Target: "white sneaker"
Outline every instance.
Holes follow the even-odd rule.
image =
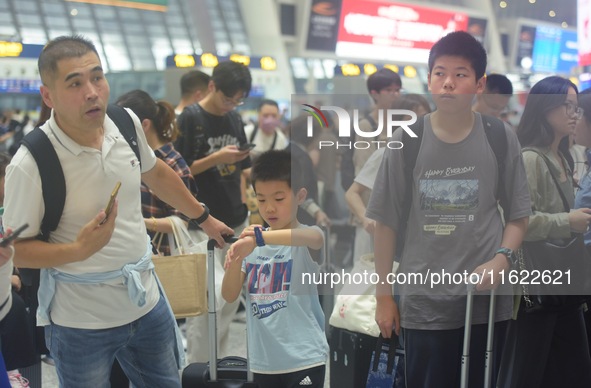
[[[11,384],[11,388],[24,388],[29,387],[29,381],[21,375],[18,371],[19,370],[8,371],[8,376],[10,384]]]

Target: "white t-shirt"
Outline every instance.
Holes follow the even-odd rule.
[[[374,189],[373,188],[377,173],[381,164],[384,152],[386,148],[380,148],[373,153],[363,166],[355,178],[355,182],[362,185],[370,190]]]
[[[104,125],[105,133],[101,150],[82,146],[76,143],[59,128],[52,113],[51,119],[40,128],[47,134],[59,157],[66,181],[66,199],[59,225],[50,235],[49,243],[69,243],[75,240],[81,228],[97,215],[100,210],[105,208],[116,182],[122,182],[118,195],[118,213],[114,232],[109,243],[98,252],[83,261],[62,265],[56,268],[62,272],[74,274],[93,273],[120,270],[125,264],[137,262],[146,252],[146,230],[141,210],[140,189],[140,165],[133,151],[110,118],[106,116]],[[142,281],[146,291],[146,304],[139,308],[130,299],[122,277],[104,284],[74,284],[57,282],[55,295],[51,305],[51,322],[67,327],[93,329],[115,327],[134,321],[149,312],[158,301],[159,293],[154,278],[149,271],[142,273]],[[38,167],[27,147],[20,147],[6,171],[6,186],[4,225],[13,229],[27,222],[29,227],[21,237],[34,237],[39,233],[41,222],[45,211]],[[127,109],[134,121],[141,158],[141,172],[147,172],[155,166],[156,158],[146,141],[139,119]]]
[[[253,132],[255,128],[255,125],[250,124],[245,126],[245,131],[247,142],[256,144],[256,147],[250,152],[254,155],[257,156],[267,151],[271,150],[271,146],[273,145],[273,139],[277,133],[277,138],[275,143],[274,150],[282,150],[288,147],[288,140],[281,130],[278,128],[276,128],[274,134],[270,135],[266,135],[261,129],[258,130],[254,137],[252,141],[250,140]]]

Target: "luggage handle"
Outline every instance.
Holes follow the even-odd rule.
[[[463,349],[461,363],[461,388],[468,387],[468,382],[470,351],[471,329],[472,321],[473,297],[476,290],[476,286],[479,282],[474,283],[468,282],[467,287],[466,315],[465,320]],[[494,331],[496,300],[496,292],[494,289],[490,291],[489,314],[488,321],[486,350],[485,355],[484,388],[489,388],[491,384]]]
[[[215,257],[214,252],[217,242],[213,239],[209,239],[207,245],[207,260],[208,264],[207,268],[208,274],[208,320],[210,331],[216,334],[209,336],[209,365],[210,381],[217,381],[217,332],[216,309],[215,282]],[[223,236],[225,243],[233,243],[239,239],[234,236]],[[247,364],[247,380],[252,382],[252,374],[250,371],[247,354],[246,360]]]

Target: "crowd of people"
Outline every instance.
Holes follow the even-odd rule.
[[[585,297],[550,311],[529,313],[520,288],[502,284],[501,274],[518,268],[522,242],[553,240],[585,233],[585,243],[591,246],[591,180],[587,170],[591,153],[591,93],[558,76],[547,77],[532,87],[517,127],[503,121],[513,90],[506,76],[486,73],[487,57],[483,46],[466,32],[453,32],[440,39],[429,52],[428,95],[405,94],[400,76],[384,68],[367,77],[367,90],[373,106],[358,122],[359,129],[369,133],[391,121],[391,110],[404,111],[396,121],[417,121],[408,128],[417,132],[414,160],[404,153],[411,139],[404,128],[397,129],[390,140],[383,130],[367,148],[324,149],[318,144],[341,141],[334,118],[324,126],[302,114],[283,127],[278,102],[266,99],[259,102],[257,122],[246,126],[236,110],[249,95],[253,81],[247,66],[231,61],[219,63],[210,76],[194,69],[182,76],[180,102],[176,107],[136,89],[117,97],[115,105],[123,108],[133,135],[130,141],[120,123],[107,109],[111,95],[93,42],[79,36],[58,37],[47,44],[38,60],[44,109],[34,132],[45,139],[60,161],[65,189],[64,207],[53,230],[47,228],[48,204],[44,173],[29,145],[13,148],[11,156],[0,154],[2,221],[7,234],[27,222],[29,226],[12,247],[0,248],[2,356],[12,386],[28,386],[18,371],[38,361],[39,336],[29,321],[44,327],[44,346],[55,364],[60,386],[180,387],[179,369],[187,362],[207,362],[210,342],[206,315],[177,322],[154,274],[152,238],[163,233],[157,254],[170,255],[171,215],[181,218],[196,240],[216,239],[218,339],[219,356],[233,355],[229,329],[241,302],[245,305],[251,368],[260,387],[323,386],[328,355],[325,319],[315,285],[300,284],[299,274],[320,272],[325,235],[318,226],[329,227],[341,213],[337,206],[342,196],[349,209],[348,225],[354,230],[353,260],[373,252],[377,275],[386,280],[396,258],[399,273],[420,273],[428,270],[480,274],[473,319],[469,387],[483,386],[488,306],[488,290],[497,289],[492,384],[499,387],[591,387],[590,325]],[[466,297],[454,284],[431,292],[416,284],[392,285],[385,281],[376,286],[376,321],[384,338],[400,334],[405,351],[406,387],[459,387]],[[39,269],[39,296],[22,293],[19,269]],[[111,210],[107,212],[106,201],[117,181],[123,183]],[[29,124],[4,118],[13,135]],[[402,150],[378,146],[378,140],[404,143]],[[240,237],[232,246],[223,243],[225,234]],[[184,330],[186,350],[180,340],[179,324]],[[502,151],[490,140],[502,138]],[[310,124],[315,136],[307,136]]]

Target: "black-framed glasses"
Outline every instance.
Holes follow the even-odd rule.
[[[575,117],[578,121],[579,120],[583,117],[584,109],[572,103],[572,102],[566,102],[562,104],[566,107],[566,112],[567,116],[571,117]]]
[[[237,101],[234,100],[221,93],[222,97],[222,101],[224,105],[229,106],[240,106],[244,104],[244,99],[240,99]]]

